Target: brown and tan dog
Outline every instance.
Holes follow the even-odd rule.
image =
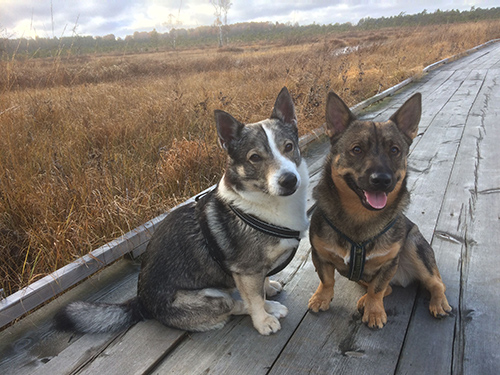
[[[444,293],[445,287],[437,267],[433,250],[414,224],[402,213],[409,201],[409,194],[406,187],[407,161],[409,147],[417,133],[421,112],[421,94],[415,94],[386,122],[361,121],[356,119],[345,103],[335,93],[330,92],[327,99],[326,114],[327,134],[330,138],[331,148],[321,180],[314,190],[317,206],[311,218],[310,239],[312,246],[312,258],[321,282],[309,302],[309,309],[315,312],[328,309],[334,294],[334,275],[336,270],[342,275],[360,283],[367,288],[367,293],[358,300],[357,308],[363,314],[362,321],[372,328],[381,328],[388,322],[382,299],[392,292],[390,282],[406,286],[413,280],[419,280],[431,294],[429,310],[434,317],[446,316],[451,309]]]

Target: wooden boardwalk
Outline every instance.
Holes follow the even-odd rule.
[[[357,300],[363,293],[362,287],[343,278],[337,277],[335,297],[329,311],[317,314],[307,311],[307,301],[317,286],[318,279],[311,261],[308,240],[303,240],[293,262],[275,277],[286,285],[277,299],[288,307],[289,315],[281,321],[282,330],[268,337],[260,336],[253,328],[249,317],[235,317],[223,329],[204,333],[188,333],[167,328],[154,321],[142,322],[119,334],[80,335],[55,332],[50,325],[55,311],[70,301],[82,299],[116,302],[123,301],[135,295],[139,266],[137,260],[123,259],[0,333],[0,374],[329,374],[498,374],[500,363],[500,315],[497,310],[500,306],[500,160],[500,43],[494,43],[456,61],[436,68],[395,94],[361,112],[360,117],[385,120],[415,91],[423,94],[423,113],[418,137],[413,143],[410,158],[410,189],[413,199],[407,215],[418,224],[423,235],[432,243],[453,311],[452,316],[442,320],[432,319],[427,308],[427,293],[414,285],[407,288],[394,288],[393,294],[384,300],[389,319],[386,327],[378,331],[367,329],[355,309]],[[324,139],[319,139],[307,148],[312,187],[318,178],[321,165],[328,146]]]

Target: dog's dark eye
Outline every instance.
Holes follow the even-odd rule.
[[[289,152],[293,151],[294,147],[293,143],[287,143],[285,146],[284,150],[285,152]]]
[[[352,151],[353,153],[358,155],[362,153],[362,151],[361,147],[357,146],[354,146],[352,149]]]
[[[391,146],[390,153],[393,155],[398,155],[400,151],[398,147],[394,146],[392,148]]]
[[[254,163],[260,162],[262,160],[261,156],[255,153],[253,154],[249,157],[249,160]]]

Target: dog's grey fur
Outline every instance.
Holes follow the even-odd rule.
[[[256,123],[244,125],[225,112],[215,110],[215,115],[220,144],[227,152],[228,156],[225,174],[214,191],[202,199],[203,204],[194,202],[180,207],[171,212],[154,233],[143,259],[138,285],[138,296],[124,305],[111,305],[76,302],[63,309],[55,318],[59,328],[88,332],[100,332],[122,329],[145,318],[153,318],[168,326],[191,331],[203,331],[222,327],[231,315],[249,314],[256,329],[262,334],[266,335],[281,329],[278,319],[287,315],[287,308],[279,303],[265,300],[265,296],[274,294],[281,290],[279,283],[271,281],[266,277],[267,273],[291,254],[298,246],[299,240],[278,238],[253,229],[236,216],[229,205],[269,223],[299,231],[303,235],[308,225],[306,213],[306,192],[308,181],[307,167],[300,154],[294,105],[287,89],[283,88],[278,97],[270,118]],[[211,254],[209,245],[201,229],[201,224],[207,225],[224,259],[216,261]],[[237,288],[243,300],[234,299],[232,293]]]

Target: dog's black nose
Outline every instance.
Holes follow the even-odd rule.
[[[290,190],[295,189],[296,186],[298,181],[297,177],[295,174],[288,172],[290,173],[285,173],[281,175],[278,181],[279,185],[285,189]]]
[[[370,185],[375,189],[382,190],[387,189],[392,183],[392,176],[388,173],[381,173],[375,172],[370,175],[369,180]]]

